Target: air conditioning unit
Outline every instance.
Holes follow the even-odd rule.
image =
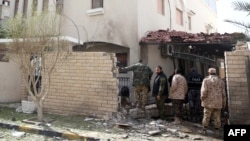
[[[164,57],[168,56],[172,56],[174,51],[174,46],[171,44],[164,44],[160,46],[161,52],[161,56],[165,56]]]

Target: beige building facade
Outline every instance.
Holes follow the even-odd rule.
[[[117,59],[122,65],[120,66],[127,66],[137,62],[138,60],[142,58],[144,63],[148,64],[153,70],[156,65],[162,65],[165,73],[169,76],[175,68],[170,57],[162,57],[157,49],[159,47],[154,45],[145,50],[139,43],[142,37],[147,35],[148,31],[153,31],[161,29],[166,30],[166,29],[180,31],[195,33],[203,32],[208,33],[217,32],[217,19],[216,10],[212,8],[216,6],[215,0],[133,0],[53,0],[1,0],[1,19],[3,22],[7,19],[19,14],[23,15],[25,17],[31,16],[34,9],[39,13],[44,10],[55,10],[63,15],[64,19],[62,21],[62,34],[70,37],[76,40],[76,42],[72,47],[72,51],[97,52],[108,52],[115,53]],[[120,74],[117,76],[132,78],[131,72],[127,74]],[[12,75],[8,72],[5,72],[7,77]],[[128,84],[132,92],[133,90],[131,84]]]
[[[125,1],[121,0],[74,0],[73,1],[61,0],[1,0],[2,3],[1,8],[1,19],[13,17],[14,15],[21,14],[25,17],[32,16],[32,9],[38,10],[38,13],[44,10],[55,10],[60,11],[65,18],[63,35],[72,37],[84,42],[92,42],[88,47],[92,47],[99,44],[93,44],[98,42],[115,44],[118,49],[111,50],[119,53],[119,47],[121,46],[127,48],[128,50],[122,53],[127,53],[127,58],[128,64],[135,63],[141,56],[141,50],[139,44],[140,39],[145,36],[148,31],[152,31],[160,29],[166,29],[196,33],[202,32],[209,33],[217,32],[217,21],[216,8],[216,4],[215,0],[156,0],[129,0]]]

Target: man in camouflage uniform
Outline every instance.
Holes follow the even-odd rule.
[[[209,74],[209,76],[208,76],[203,80],[201,90],[201,97],[202,107],[204,107],[203,114],[202,127],[203,125],[203,133],[206,133],[207,128],[210,122],[211,115],[213,117],[215,130],[218,131],[218,130],[221,126],[221,111],[226,105],[226,98],[224,81],[217,76],[216,73],[216,69],[214,68],[209,68],[208,72]]]
[[[139,62],[131,66],[119,69],[119,72],[124,72],[133,71],[133,80],[132,84],[134,87],[134,93],[136,105],[136,107],[141,109],[145,110],[145,107],[147,103],[149,89],[150,87],[150,81],[153,74],[153,72],[149,66],[142,64],[142,60],[139,60]]]
[[[172,83],[170,89],[170,91],[169,98],[172,99],[172,103],[174,111],[174,124],[181,124],[182,116],[182,112],[184,100],[187,93],[188,88],[186,78],[182,75],[181,74],[181,69],[179,68],[178,67],[175,71],[175,75],[173,76]]]

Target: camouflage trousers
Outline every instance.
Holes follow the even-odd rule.
[[[178,99],[172,99],[172,103],[173,109],[174,117],[177,117],[182,119],[182,115],[183,107],[184,100]]]
[[[157,97],[157,95],[155,98],[157,107],[159,114],[159,115],[161,119],[165,119],[166,117],[166,107],[164,103],[165,103],[166,97],[167,96],[160,96],[160,98],[158,101]]]
[[[214,127],[216,128],[220,128],[221,126],[221,119],[220,121],[221,115],[221,109],[208,108],[204,108],[203,113],[203,118],[202,123],[203,127],[208,127],[208,126],[210,122],[210,118],[212,117],[214,121]]]
[[[135,90],[134,91],[136,106],[137,108],[141,108],[144,109],[147,103],[148,97],[148,86],[142,85],[137,85],[139,86],[135,86]]]

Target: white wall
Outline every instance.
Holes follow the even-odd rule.
[[[89,16],[86,12],[91,9],[91,1],[74,0],[74,4],[72,1],[64,1],[65,8],[64,13],[74,21],[77,26],[80,36],[81,40],[86,41],[99,41],[108,42],[131,48],[130,49],[131,63],[134,63],[138,59],[139,53],[139,47],[137,33],[138,29],[137,20],[137,1],[133,0],[126,0],[104,1],[104,14]],[[76,29],[73,24],[70,20],[66,19],[64,23],[64,33],[68,35],[73,37],[78,38]]]
[[[9,62],[0,62],[0,83],[1,81],[0,88],[0,102],[19,102],[21,99],[21,73],[19,68],[17,64],[11,61]]]
[[[212,33],[217,32],[218,22],[218,18],[215,12],[210,9],[203,0],[188,0],[188,2],[186,2],[186,11],[191,10],[196,14],[192,16],[192,29],[190,32],[186,26],[186,28],[188,32],[194,33],[205,32],[206,34],[206,28],[204,27],[208,24],[210,24],[214,26],[210,33]],[[185,22],[187,23],[187,17]]]

